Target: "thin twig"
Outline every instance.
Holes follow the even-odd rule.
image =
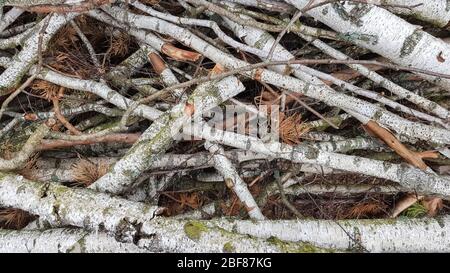
[[[285,174],[281,177],[279,177],[279,172],[275,170],[274,174],[276,182],[277,183],[281,199],[285,206],[299,219],[305,218],[304,217],[295,207],[295,206],[290,203],[283,189],[283,183],[289,179],[293,174],[292,172],[289,172]]]

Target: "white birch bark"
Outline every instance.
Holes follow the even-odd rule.
[[[151,170],[163,170],[190,169],[207,168],[212,167],[214,163],[208,152],[200,152],[193,154],[177,154],[169,153],[162,155],[151,165]],[[72,166],[81,160],[78,158],[65,158],[62,160],[54,158],[39,158],[34,165],[38,169],[57,169],[69,171]],[[268,156],[259,154],[249,151],[235,149],[233,150],[225,151],[225,155],[232,161],[240,163],[253,160],[271,160]],[[118,161],[121,158],[115,157],[87,157],[86,160],[95,164],[101,163],[112,164]]]
[[[142,231],[147,234],[153,234],[150,238],[142,238],[137,245],[151,251],[160,252],[176,252],[180,253],[191,252],[206,253],[211,252],[262,253],[285,252],[336,252],[343,251],[339,249],[320,248],[308,242],[285,242],[281,240],[254,237],[234,232],[232,229],[224,229],[219,223],[223,220],[214,221],[180,220],[168,218],[158,217],[151,221],[147,221],[142,227]]]
[[[64,87],[76,90],[85,91],[96,95],[113,104],[119,108],[125,110],[132,105],[134,101],[123,96],[116,91],[112,89],[106,84],[90,80],[84,80],[71,77],[62,74],[48,69],[43,69],[39,75],[38,78],[45,80]],[[152,120],[156,120],[162,113],[161,111],[145,105],[138,105],[132,114]],[[33,67],[30,72],[33,73],[36,67]]]
[[[284,241],[305,241],[310,242],[318,246],[329,248],[346,249],[352,251],[387,252],[448,252],[450,248],[450,219],[447,215],[440,218],[408,219],[350,220],[333,221],[331,220],[286,220],[253,222],[249,221],[231,221],[227,224],[222,223],[217,225],[227,230],[232,230],[242,234],[264,238],[276,237]]]
[[[295,9],[291,6],[281,1],[273,0],[275,1],[269,0],[227,0],[227,1],[249,6],[266,9],[270,11],[291,12]]]
[[[151,234],[152,236],[140,238],[137,242],[138,246],[147,250],[157,252],[304,252],[349,251],[388,252],[448,252],[450,245],[449,232],[450,220],[448,215],[440,218],[408,219],[343,220],[339,221],[325,220],[268,220],[264,221],[223,219],[214,219],[206,221],[198,220],[188,220],[158,217],[144,223],[141,230],[142,234]]]
[[[0,139],[9,131],[15,127],[17,125],[21,123],[21,120],[18,118],[14,118],[11,120],[2,127],[2,129],[0,129]]]
[[[12,27],[7,29],[0,33],[0,38],[5,38],[14,36],[24,32],[27,30],[28,30],[36,25],[36,22],[32,22]]]
[[[334,152],[345,153],[354,150],[381,150],[384,146],[380,141],[372,139],[364,138],[359,137],[359,138],[348,139],[339,141],[333,141],[314,143],[310,143],[311,146],[323,151]]]
[[[165,66],[165,67],[159,74],[163,83],[167,86],[171,86],[179,83],[178,79],[169,67]],[[187,100],[187,95],[185,94],[184,89],[178,88],[180,89],[176,89],[171,92],[174,97],[183,101]],[[156,54],[159,56],[157,52],[152,48],[150,48],[149,53],[152,54]],[[163,59],[160,56],[161,60]]]
[[[89,230],[97,230],[107,232],[118,240],[125,242],[132,242],[138,236],[140,236],[140,224],[147,220],[151,219],[161,212],[161,208],[154,206],[150,206],[140,203],[133,202],[120,198],[116,198],[103,193],[99,193],[86,189],[74,188],[70,188],[54,183],[41,183],[28,180],[20,176],[12,174],[0,173],[0,205],[4,207],[11,207],[18,208],[39,216],[41,221],[45,221],[56,226],[70,225],[85,228]]]
[[[249,215],[253,219],[260,220],[264,220],[265,218],[254,199],[248,188],[246,183],[243,181],[238,172],[231,162],[225,155],[223,147],[213,143],[205,142],[205,148],[213,154],[214,162],[214,166],[223,177],[227,186],[234,191],[234,192],[238,197],[240,201],[244,204]]]
[[[417,220],[359,220],[339,221],[339,226],[336,221],[314,220],[240,221],[231,221],[222,219],[206,221],[193,221],[154,217],[157,208],[116,198],[82,189],[75,189],[29,181],[15,175],[3,174],[0,180],[0,205],[18,207],[52,221],[97,230],[101,227],[123,241],[133,242],[142,248],[152,251],[191,252],[287,252],[292,251],[296,252],[358,250],[364,249],[372,252],[437,251],[448,251],[450,244],[448,233],[449,218]]]
[[[147,252],[133,244],[117,242],[115,239],[102,232],[91,232],[80,229],[59,228],[40,231],[38,230],[0,230],[0,253],[131,253]]]
[[[228,240],[237,252],[253,252],[258,251],[256,246],[249,242],[249,238],[253,240],[257,238],[266,239],[269,243],[282,249],[286,252],[351,251],[386,252],[448,252],[450,247],[449,225],[450,221],[448,216],[436,219],[429,218],[417,219],[341,220],[342,221],[322,220],[269,220],[263,221],[215,219],[206,221],[177,220],[157,217],[152,221],[144,223],[142,230],[146,232],[155,234],[153,238],[153,247],[162,248],[172,252],[192,251],[197,252],[220,252],[224,250],[217,247],[219,241],[224,240],[223,236],[234,234],[242,234],[250,237],[241,237],[240,242],[237,246],[234,240]],[[197,244],[193,243],[183,235],[183,227],[196,225],[200,229]],[[221,236],[215,232],[217,227],[224,231]],[[302,245],[295,247],[285,242],[295,242]],[[139,242],[143,246],[149,243],[143,239]],[[269,248],[264,251],[271,252],[274,250]],[[233,238],[239,239],[239,235]]]
[[[291,166],[300,172],[304,173],[313,174],[325,175],[333,173],[340,173],[340,171],[331,168],[318,165],[310,164],[298,164]],[[214,172],[203,172],[196,175],[195,178],[197,181],[204,182],[224,182],[224,177],[220,173]],[[256,166],[249,166],[248,169],[243,168],[240,172],[241,177],[253,177],[266,174],[268,172],[261,169],[263,167],[256,164]]]
[[[40,183],[27,180],[20,176],[2,173],[0,177],[0,206],[20,208],[40,217],[40,221],[47,221],[52,225],[69,225],[96,231],[103,231],[114,237],[118,241],[126,243],[131,242],[146,250],[158,252],[282,252],[311,250],[312,244],[300,242],[280,242],[274,243],[264,239],[255,238],[233,232],[227,232],[213,225],[207,226],[190,221],[181,221],[154,216],[161,212],[160,208],[113,197],[102,193],[98,193],[85,189],[75,189],[49,183]],[[313,247],[313,251],[329,251],[326,249]]]
[[[216,204],[217,203],[213,202],[203,206],[199,209],[198,210],[194,210],[181,214],[174,216],[173,218],[179,219],[192,220],[198,220],[203,219],[205,215],[214,215],[216,212]]]
[[[379,185],[357,184],[334,185],[328,184],[312,184],[298,185],[298,178],[291,178],[284,183],[290,186],[284,188],[284,192],[289,195],[312,194],[320,195],[323,194],[330,194],[344,196],[355,194],[371,194],[369,193],[392,195],[397,193],[402,192],[402,188],[397,186],[389,185]],[[278,193],[278,187],[274,184],[268,188],[268,193]]]
[[[105,75],[106,78],[111,81],[114,85],[119,86],[123,88],[127,88],[132,86],[138,90],[138,91],[148,95],[147,89],[148,91],[151,88],[141,88],[142,85],[136,84],[130,79],[132,75],[139,71],[144,65],[148,63],[148,59],[147,55],[150,51],[151,48],[148,46],[141,46],[140,48],[114,68]]]
[[[51,82],[70,88],[91,92],[96,94],[111,102],[120,108],[125,109],[130,100],[117,94],[115,91],[103,84],[90,81],[75,79],[52,71],[48,71],[42,74],[45,76],[39,77]],[[434,132],[433,127],[421,125],[422,124],[413,123],[405,119],[402,119],[380,108],[374,111],[381,111],[381,115],[377,115],[371,114],[382,124],[384,124],[393,129],[398,125],[399,126],[396,130],[404,134],[409,135],[416,133],[421,137],[430,140],[431,137],[435,142],[437,138],[432,136],[441,135],[445,132]],[[161,113],[155,109],[142,105],[138,107],[135,113],[143,115],[147,118],[154,120]],[[333,105],[334,98],[329,101],[326,98],[331,96],[321,96],[319,99],[327,100],[328,104]],[[350,101],[354,98],[346,96],[348,97],[347,101]],[[378,107],[368,104],[367,107]],[[299,91],[299,89],[293,89],[293,91]],[[278,82],[272,82],[275,84]]]
[[[272,35],[265,31],[257,28],[247,26],[243,26],[236,23],[224,16],[222,18],[237,37],[241,38],[246,43],[263,51],[263,53],[258,55],[261,59],[266,60],[275,40]],[[298,78],[314,85],[320,85],[324,88],[328,88],[321,80],[309,74],[302,71],[301,69],[303,65],[280,65],[276,66],[270,66],[269,68],[281,74],[285,74],[291,71]],[[278,43],[273,52],[273,56],[271,60],[288,60],[295,59],[295,56]],[[241,18],[246,19],[250,19],[250,17],[244,15],[240,15]]]
[[[436,38],[417,27],[384,9],[373,5],[368,4],[345,2],[337,2],[330,4],[324,5],[308,11],[307,13],[336,31],[346,36],[351,42],[368,49],[389,59],[398,64],[405,66],[409,66],[439,73],[447,74],[450,69],[450,46],[440,39]],[[441,86],[450,92],[450,79],[437,78],[432,76],[422,75],[425,78]],[[308,4],[309,0],[287,0],[287,2],[299,9],[303,8]],[[438,56],[444,58],[445,62],[440,62]]]
[[[433,0],[429,1],[415,0],[380,0],[381,4],[386,5],[385,8],[394,13],[399,14],[405,15],[412,16],[416,18],[430,23],[439,27],[445,27],[449,23],[450,17],[450,3],[446,0]],[[395,7],[395,5],[406,6],[413,6],[413,8],[409,8]]]
[[[342,136],[328,133],[324,132],[310,131],[312,132],[307,132],[301,136],[302,139],[316,141],[342,141],[346,140],[346,138]]]
[[[408,100],[412,102],[431,113],[433,113],[437,116],[446,119],[450,116],[449,111],[444,107],[432,101],[426,99],[414,93],[409,91],[386,78],[362,65],[358,64],[348,64],[348,66],[361,74],[375,82],[375,83],[388,90],[400,97]],[[316,39],[312,37],[301,34],[299,36],[312,44],[316,47],[321,50],[326,54],[334,58],[341,60],[350,60],[351,58],[346,55],[323,42],[320,39]],[[385,104],[389,105],[388,103]]]
[[[379,161],[376,161],[376,170],[371,168],[367,174],[385,178],[398,182],[404,178],[396,175],[394,169],[399,170],[406,168],[409,177],[410,178],[402,182],[411,181],[410,188],[414,190],[417,185],[419,191],[421,190],[443,194],[445,195],[445,179],[429,177],[424,180],[431,179],[432,183],[429,185],[425,185],[425,189],[421,189],[420,180],[416,181],[412,178],[418,179],[419,176],[423,175],[422,173],[403,166],[393,164],[394,167],[389,174],[384,174],[384,166],[392,166],[387,163],[383,163]],[[48,70],[43,78],[46,79],[53,79],[53,81],[64,86],[68,86],[69,88],[90,90],[92,92],[97,93],[102,92],[103,96],[109,101],[114,101],[121,109],[126,109],[126,105],[125,98],[121,96],[113,90],[102,84],[89,81],[84,81],[64,76]],[[350,163],[354,159],[337,164],[338,166],[334,167],[330,165],[325,165],[326,166],[343,170],[357,171],[359,164],[355,165],[351,164],[345,167],[343,165]],[[138,114],[145,114],[148,110],[152,113],[149,117],[150,119],[154,119],[162,113],[148,106],[140,106],[146,111],[138,112]],[[220,142],[223,144],[245,149],[240,143]],[[412,127],[410,122],[406,121],[405,130],[412,131],[416,131]],[[323,165],[325,163],[315,161],[313,164]],[[52,78],[48,76],[52,74]],[[365,163],[369,159],[365,159]],[[89,88],[92,86],[96,88]],[[424,132],[427,133],[426,128]],[[372,166],[370,163],[368,166]],[[281,77],[283,76],[276,74]]]
[[[5,14],[3,16],[0,21],[0,33],[1,33],[11,24],[25,11],[19,8],[14,7]]]

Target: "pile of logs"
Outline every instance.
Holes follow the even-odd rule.
[[[166,0],[3,0],[0,7],[0,252],[411,252],[441,252],[450,250],[450,217],[446,206],[450,196],[450,2],[445,0],[364,0],[352,1],[320,0]]]

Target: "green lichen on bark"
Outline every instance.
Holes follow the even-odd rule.
[[[0,181],[1,183],[3,179],[7,176],[8,176],[8,173],[0,172]]]
[[[353,6],[349,11],[345,4],[339,3],[333,3],[332,6],[335,11],[344,21],[348,21],[357,26],[360,27],[363,25],[362,19],[364,15],[365,15],[373,8],[371,5],[359,3],[351,3],[347,5],[349,6]]]
[[[235,248],[231,242],[226,242],[223,247],[223,252],[227,253],[231,253],[235,252]]]
[[[2,139],[4,139],[3,145],[0,145],[0,157],[4,157],[5,152],[15,153],[21,150],[23,146],[40,124],[37,122],[31,122],[25,124],[21,127],[14,128],[14,129],[6,133]]]
[[[86,245],[86,239],[84,238],[88,235],[87,231],[78,241],[69,248],[67,249],[66,253],[87,253],[85,243]]]
[[[305,157],[308,159],[315,159],[317,158],[319,154],[319,150],[313,147],[307,146],[306,145],[304,152]]]
[[[206,227],[203,223],[196,221],[188,221],[184,226],[184,231],[187,237],[194,241],[198,241],[201,237],[202,233],[208,231],[208,227]]]
[[[326,118],[330,121],[330,122],[339,127],[341,127],[340,126],[344,120],[345,119],[341,116],[339,115],[335,116]],[[318,127],[311,127],[310,129],[314,128],[317,131],[323,131],[327,129],[331,126],[330,124],[326,122],[322,122]],[[304,126],[306,127],[308,126]],[[306,129],[308,128],[304,128]]]
[[[366,44],[375,45],[378,43],[378,37],[377,35],[373,35],[365,34],[357,32],[346,32],[348,33],[338,34],[338,35],[342,40],[350,42],[358,42],[358,41],[366,43]]]
[[[269,33],[265,32],[259,37],[259,38],[257,42],[253,46],[259,49],[263,49],[264,47],[270,39],[274,39],[273,38]]]
[[[409,56],[414,50],[422,38],[424,34],[422,30],[416,29],[413,33],[406,38],[404,42],[400,52],[400,56],[401,58]]]
[[[278,248],[279,248],[281,252],[288,253],[332,253],[337,251],[333,250],[335,249],[318,247],[310,243],[306,242],[288,242],[278,239],[280,238],[274,237],[268,237],[267,242],[274,245]]]

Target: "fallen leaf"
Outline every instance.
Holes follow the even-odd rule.
[[[407,195],[397,202],[391,214],[391,218],[395,218],[396,217],[405,210],[414,204],[418,201],[423,199],[423,196],[418,196],[412,193]]]
[[[436,215],[439,211],[439,210],[443,208],[443,201],[441,198],[435,197],[428,197],[423,200],[422,201],[422,205],[426,208],[428,212],[427,211],[428,216],[432,217]]]

